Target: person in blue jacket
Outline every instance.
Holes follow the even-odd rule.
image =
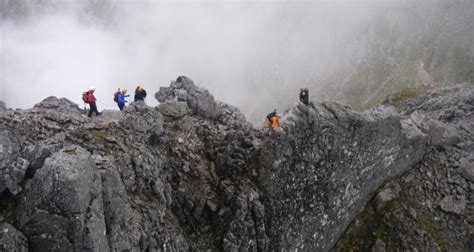
[[[117,92],[115,92],[114,96],[114,100],[117,104],[120,110],[122,111],[125,106],[125,104],[127,101],[126,102],[125,98],[130,96],[125,93],[127,93],[127,89],[122,89],[121,91],[120,87]]]

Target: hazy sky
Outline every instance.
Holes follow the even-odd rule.
[[[213,2],[183,1],[177,3],[148,1],[110,1],[108,5],[95,5],[98,18],[84,10],[85,1],[52,1],[51,8],[44,0],[42,5],[33,5],[31,13],[26,20],[9,19],[3,20],[1,25],[0,52],[1,98],[11,107],[28,108],[50,95],[68,98],[80,104],[80,93],[91,85],[96,86],[99,101],[114,108],[111,95],[116,87],[126,87],[130,89],[142,83],[150,93],[149,104],[156,104],[152,94],[161,86],[165,86],[179,75],[187,75],[200,85],[209,89],[218,99],[240,107],[247,114],[265,96],[271,96],[275,93],[293,92],[296,98],[299,87],[304,86],[323,71],[353,25],[366,17],[368,12],[354,4],[322,2],[293,2],[289,3],[269,1],[254,2],[242,1]],[[99,109],[110,107],[99,103]]]
[[[185,75],[193,79],[197,84],[210,90],[217,99],[239,107],[249,117],[257,109],[285,108],[288,104],[279,102],[275,97],[293,96],[296,102],[300,86],[314,86],[320,75],[347,63],[351,42],[358,28],[373,17],[378,1],[258,1],[185,1],[171,2],[167,1],[119,0],[115,1],[95,0],[24,0],[27,6],[27,18],[7,18],[0,21],[0,98],[10,107],[28,108],[50,95],[67,98],[81,105],[81,93],[92,85],[96,87],[99,109],[117,109],[113,101],[113,93],[116,88],[125,87],[132,91],[139,84],[144,85],[149,94],[147,102],[152,105],[157,104],[153,96],[160,86],[166,86],[178,76]],[[12,0],[1,0],[3,8],[9,7],[5,3]]]

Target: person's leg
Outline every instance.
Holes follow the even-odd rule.
[[[99,115],[99,112],[98,112],[96,104],[90,104],[91,110],[92,111],[91,114],[91,116],[93,111],[96,115]]]
[[[118,104],[120,111],[123,111],[124,105],[126,104],[122,103],[118,103]]]
[[[88,117],[91,117],[93,112],[92,106],[90,104],[90,108],[88,113]]]

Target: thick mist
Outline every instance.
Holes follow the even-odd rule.
[[[2,16],[0,44],[0,98],[10,107],[28,108],[50,95],[67,98],[81,105],[81,92],[95,85],[99,109],[117,109],[112,99],[115,88],[127,88],[132,92],[137,85],[143,85],[149,93],[147,103],[151,105],[157,104],[153,96],[160,86],[166,86],[179,75],[191,77],[196,83],[210,90],[217,99],[238,107],[254,122],[260,121],[266,111],[276,108],[281,110],[298,99],[299,87],[310,87],[311,98],[324,96],[322,82],[328,75],[362,60],[367,52],[364,31],[379,16],[381,10],[400,10],[399,4],[391,1],[348,1],[286,2],[197,2],[119,1],[93,0],[88,1],[2,0]]]
[[[249,3],[245,2],[207,3],[182,3],[135,1],[113,1],[101,11],[106,13],[93,13],[96,19],[92,19],[84,4],[44,2],[33,6],[24,19],[5,19],[2,23],[1,55],[2,99],[11,107],[30,107],[48,95],[63,96],[81,104],[80,93],[91,85],[96,86],[100,109],[115,108],[111,98],[116,87],[126,87],[130,90],[141,83],[151,93],[147,103],[154,104],[153,93],[180,75],[187,75],[209,90],[219,99],[239,107],[248,115],[257,107],[271,108],[285,105],[271,98],[283,94],[293,95],[296,101],[299,88],[309,84],[317,75],[324,71],[337,49],[337,45],[353,24],[359,22],[368,14],[362,9],[354,9],[355,5],[319,3]],[[48,4],[54,7],[45,8]]]

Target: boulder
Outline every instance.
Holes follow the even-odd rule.
[[[372,252],[385,252],[386,250],[386,245],[382,240],[378,239],[377,239],[374,244],[372,248]]]
[[[58,112],[65,113],[71,113],[75,114],[83,112],[82,111],[77,104],[65,98],[59,98],[52,96],[50,96],[34,106],[34,108],[41,109],[50,110],[54,110]]]
[[[465,198],[461,198],[460,200],[456,199],[454,196],[450,195],[443,198],[438,204],[440,208],[444,211],[449,213],[453,213],[459,215],[463,214],[464,210],[466,209],[467,203]]]
[[[39,169],[32,180],[31,186],[27,193],[21,198],[17,211],[17,220],[20,230],[29,238],[30,249],[38,251],[66,250],[86,250],[105,251],[109,250],[103,213],[101,180],[94,163],[91,159],[90,153],[78,146],[69,146],[60,150],[45,160],[43,167]]]
[[[206,90],[197,90],[195,94],[189,97],[187,101],[189,107],[193,114],[197,115],[213,120],[217,119],[220,113],[216,103],[213,96]]]
[[[185,103],[189,111],[192,115],[197,115],[207,119],[215,120],[219,117],[220,113],[218,105],[208,90],[196,86],[190,78],[183,76],[181,76],[168,87],[160,87],[159,91],[155,94],[155,98],[160,102],[160,112],[164,114],[164,115],[171,114],[170,116],[176,118],[182,116],[178,111],[183,111],[179,108],[183,106],[178,104]]]
[[[474,183],[474,154],[471,154],[470,156],[462,158],[459,162],[460,162],[460,167],[459,167],[461,175],[462,176],[467,180],[468,180]]]
[[[383,208],[391,201],[395,199],[399,196],[400,191],[400,187],[397,185],[393,187],[387,188],[378,193],[375,200],[376,204],[377,210],[381,210]]]
[[[166,101],[168,102],[161,103],[158,108],[159,112],[165,116],[175,119],[181,118],[182,117],[188,113],[188,107],[186,103],[182,102]]]

